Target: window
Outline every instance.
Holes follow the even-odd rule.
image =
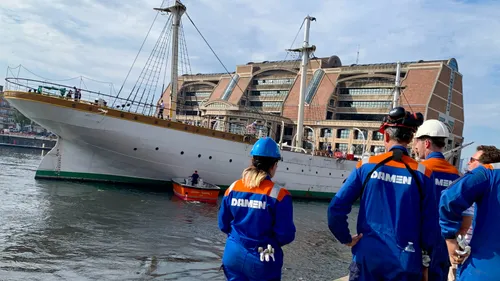
[[[286,90],[267,90],[265,91],[251,91],[250,95],[253,96],[274,97],[285,97],[288,93],[290,91]]]
[[[350,130],[348,129],[338,129],[337,132],[337,138],[340,138],[345,139],[349,138],[349,136]]]
[[[339,90],[339,94],[342,95],[392,95],[393,89],[389,88],[340,88]]]
[[[377,141],[383,140],[383,134],[378,131],[373,131],[372,134],[372,140]]]
[[[385,147],[383,146],[371,146],[370,151],[372,153],[381,153],[385,152]]]
[[[331,129],[327,128],[322,128],[320,131],[320,137],[326,137],[328,138],[332,136]]]
[[[360,130],[363,132],[361,133],[357,130],[355,130],[354,133],[354,139],[361,140],[366,140],[368,136],[368,134],[367,130]]]
[[[382,114],[359,114],[353,113],[355,114],[336,114],[337,121],[338,120],[347,120],[366,121],[379,121],[381,122],[386,115]]]
[[[257,79],[253,80],[252,84],[255,85],[288,85],[293,84],[294,78],[285,78],[281,79]]]
[[[327,111],[326,118],[326,120],[333,120],[333,112],[329,111]]]
[[[199,104],[199,102],[195,101],[185,101],[184,104],[186,106],[198,106]]]
[[[389,108],[393,102],[389,101],[339,101],[338,106],[341,107],[345,107],[364,108]]]
[[[239,75],[238,74],[234,74],[232,78],[224,92],[223,96],[222,97],[223,100],[228,100],[239,79]]]
[[[334,107],[335,105],[335,99],[330,99],[329,104],[330,107]]]
[[[306,92],[305,102],[309,104],[311,103],[315,93],[316,93],[318,87],[324,75],[324,71],[321,69],[317,69],[314,73],[312,78],[307,87]]]
[[[348,144],[344,143],[336,143],[335,145],[335,149],[337,149],[339,151],[343,152],[347,152],[348,148]]]

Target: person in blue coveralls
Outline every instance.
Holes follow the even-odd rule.
[[[467,281],[476,280],[487,281],[500,280],[500,241],[497,236],[500,231],[500,179],[500,152],[498,149],[495,153],[489,152],[490,160],[484,159],[493,164],[483,164],[469,172],[455,182],[441,194],[439,209],[439,220],[442,235],[446,240],[448,250],[453,262],[458,264],[463,263],[459,268],[457,273],[459,281]],[[461,225],[461,214],[474,203],[476,203],[475,215],[473,223],[473,234],[470,243],[470,255],[464,262],[464,258],[469,254],[461,254],[456,251],[464,251],[459,245],[457,239],[457,233]]]
[[[443,122],[433,119],[428,119],[418,129],[415,136],[414,150],[420,159],[425,159],[421,163],[431,170],[435,178],[435,190],[436,198],[440,198],[441,192],[447,188],[453,181],[460,177],[459,171],[450,163],[446,160],[443,154],[443,150],[449,137],[449,130]],[[431,264],[429,270],[429,280],[434,281],[447,281],[451,265],[446,243],[440,234],[436,239],[440,239],[440,243],[433,252],[431,259]],[[469,218],[465,212],[465,220],[466,222]]]
[[[281,158],[280,150],[276,142],[272,138],[266,137],[258,140],[254,145],[250,153],[252,157],[250,166],[243,171],[241,179],[233,183],[225,192],[218,215],[218,223],[220,230],[228,235],[222,261],[224,273],[227,279],[231,281],[257,280],[262,281],[281,280],[283,261],[283,254],[282,247],[292,242],[295,238],[296,229],[293,220],[293,211],[291,194],[285,189],[274,183],[271,178],[275,175],[278,163]]]
[[[379,131],[384,134],[386,153],[362,159],[351,173],[328,207],[328,227],[339,242],[352,248],[353,259],[349,269],[349,280],[376,281],[380,280],[419,281],[427,277],[430,258],[439,234],[437,212],[437,200],[435,196],[433,172],[410,157],[406,148],[411,142],[416,130],[424,121],[421,113],[411,114],[400,106],[392,109],[384,119]],[[347,216],[358,197],[360,200],[356,235],[351,236],[348,226]]]

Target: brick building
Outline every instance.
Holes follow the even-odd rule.
[[[178,82],[178,94],[177,119],[204,125],[210,125],[222,130],[236,132],[256,121],[261,128],[271,128],[270,135],[279,140],[282,125],[284,125],[284,141],[290,145],[295,134],[299,99],[301,74],[299,70],[300,60],[266,61],[258,63],[250,62],[245,65],[239,65],[233,74],[201,74],[180,76]],[[377,132],[382,118],[391,109],[396,73],[396,63],[387,63],[343,66],[337,55],[332,57],[311,59],[307,75],[304,120],[306,138],[305,145],[316,150],[325,150],[329,144],[334,148],[359,155],[363,152],[363,147],[370,152],[383,151],[382,135]],[[449,125],[452,133],[447,148],[454,148],[463,142],[464,116],[462,86],[462,75],[459,71],[457,61],[452,58],[445,60],[402,62],[400,75],[402,90],[400,102],[407,110],[422,112],[426,119],[438,119]],[[161,96],[166,106],[165,114],[169,115],[170,85]],[[458,166],[459,155],[455,161]]]

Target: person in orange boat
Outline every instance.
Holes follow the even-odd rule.
[[[293,209],[291,195],[286,189],[274,183],[271,179],[276,173],[278,163],[281,158],[280,150],[276,142],[272,138],[266,137],[258,140],[254,145],[250,153],[252,157],[251,165],[243,171],[242,178],[231,185],[226,191],[221,204],[218,216],[219,229],[228,235],[222,261],[222,267],[227,280],[234,281],[249,281],[253,280],[266,281],[281,280],[281,274],[283,263],[283,252],[281,247],[290,243],[295,239],[296,229],[293,220]]]

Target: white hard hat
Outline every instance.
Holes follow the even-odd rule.
[[[448,138],[450,133],[449,130],[446,125],[442,122],[438,120],[434,119],[429,119],[431,120],[426,120],[418,129],[415,135],[415,139],[423,136],[436,137],[441,137]]]

